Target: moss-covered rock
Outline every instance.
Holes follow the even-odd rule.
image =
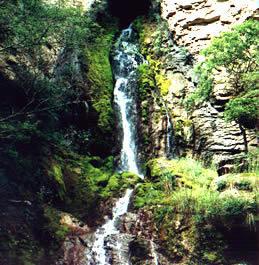
[[[91,91],[92,105],[98,114],[98,125],[102,131],[106,132],[111,130],[114,126],[114,119],[112,103],[113,95],[113,76],[111,66],[109,59],[115,33],[117,29],[116,24],[111,24],[104,28],[102,28],[102,33],[85,48],[85,60],[88,69],[86,75],[91,87]]]

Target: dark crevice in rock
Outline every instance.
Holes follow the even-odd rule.
[[[151,1],[149,0],[123,0],[125,1],[117,0],[108,0],[110,11],[113,16],[118,18],[120,22],[122,28],[124,28],[128,26],[136,17],[147,14],[151,5]]]

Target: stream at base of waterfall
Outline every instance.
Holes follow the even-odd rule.
[[[143,178],[138,168],[137,149],[137,133],[136,129],[137,119],[137,111],[136,107],[137,97],[137,69],[139,65],[145,62],[144,58],[139,52],[136,35],[130,27],[124,30],[123,30],[118,40],[115,45],[114,55],[112,60],[115,79],[114,98],[115,104],[122,133],[122,143],[119,166],[119,172],[128,171],[136,174]],[[121,234],[117,227],[121,216],[127,213],[128,207],[133,190],[134,189],[128,189],[123,197],[118,200],[115,205],[112,212],[112,219],[107,218],[107,219],[104,225],[97,229],[94,235],[94,241],[90,252],[87,256],[87,265],[108,265],[113,264],[113,260],[109,255],[108,249],[112,248],[116,250],[116,264],[126,265],[130,264],[130,260],[128,246],[126,246],[126,251],[120,236]],[[154,244],[151,240],[150,243],[150,248],[153,259],[153,264],[158,265],[158,258],[155,251]],[[112,242],[112,246],[108,245]]]

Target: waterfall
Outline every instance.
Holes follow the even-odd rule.
[[[120,157],[120,171],[130,171],[142,177],[138,168],[137,157],[137,133],[136,129],[137,119],[136,101],[137,85],[137,75],[136,71],[139,65],[145,61],[139,53],[137,42],[131,27],[124,29],[115,46],[116,48],[114,52],[113,63],[114,74],[115,78],[114,99],[119,119],[121,123],[122,133],[122,145]],[[113,209],[112,219],[108,219],[103,226],[97,229],[94,236],[95,238],[90,254],[86,257],[89,265],[107,265],[112,264],[107,255],[107,239],[112,236],[120,234],[116,224],[121,216],[126,213],[133,190],[132,189],[128,189],[123,197],[118,200]],[[123,265],[129,264],[129,257],[125,257],[121,251],[121,244],[117,238],[116,244],[118,253],[119,263]]]
[[[170,158],[174,157],[175,153],[174,135],[173,127],[169,113],[167,108],[165,105],[166,113],[166,150],[165,150],[167,158]]]
[[[158,265],[159,263],[158,262],[158,258],[157,254],[155,250],[154,244],[152,240],[150,240],[150,244],[151,254],[153,258],[154,261],[154,265]]]
[[[89,260],[91,265],[108,265],[109,263],[107,262],[105,245],[105,241],[107,237],[111,235],[115,235],[119,233],[119,231],[116,227],[116,223],[119,217],[127,212],[127,210],[131,195],[133,191],[133,190],[128,189],[123,197],[118,200],[115,205],[112,212],[113,218],[106,221],[106,223],[98,229],[95,233],[95,239],[90,256],[88,256],[88,260]]]
[[[116,48],[113,60],[113,68],[116,82],[114,92],[114,98],[115,104],[121,124],[123,136],[122,139],[122,147],[120,157],[120,171],[129,171],[141,176],[138,168],[137,159],[137,133],[136,129],[137,119],[136,96],[137,92],[137,76],[136,71],[139,65],[144,62],[144,57],[140,56],[135,34],[130,27],[123,31],[116,44]]]

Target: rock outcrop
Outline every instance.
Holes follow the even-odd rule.
[[[168,29],[159,26],[152,22],[147,22],[152,29],[144,39],[143,44],[149,54],[159,49],[158,59],[161,63],[159,67],[164,75],[164,79],[169,81],[168,92],[161,96],[166,103],[173,122],[176,141],[179,150],[179,155],[189,153],[199,157],[208,162],[215,162],[219,169],[220,174],[228,173],[234,161],[240,159],[245,149],[244,137],[237,123],[227,123],[223,117],[224,106],[233,96],[233,92],[223,71],[217,73],[212,95],[210,99],[191,113],[187,113],[182,102],[196,89],[198,81],[193,70],[197,62],[201,61],[200,51],[208,45],[213,37],[218,36],[221,32],[230,30],[234,25],[239,24],[252,17],[257,19],[257,9],[255,1],[231,1],[194,0],[190,1],[164,0],[161,3],[161,15],[168,25]],[[165,119],[161,104],[154,102],[153,113],[150,117],[149,127],[151,132],[152,142],[155,156],[163,154],[165,145],[163,136],[166,132]],[[257,145],[255,131],[247,130],[248,145],[251,149]],[[159,47],[156,43],[159,38]],[[159,108],[160,112],[155,109]]]
[[[208,45],[212,37],[217,36],[220,32],[229,30],[234,24],[241,23],[250,17],[255,16],[257,5],[256,1],[250,0],[242,0],[238,1],[232,0],[226,1],[204,0],[193,0],[189,1],[175,0],[162,0],[162,17],[168,21],[169,28],[174,34],[175,40],[178,44],[187,48],[193,54],[197,57],[200,50]]]
[[[85,263],[85,252],[88,245],[90,228],[89,227],[70,215],[64,213],[60,221],[62,225],[66,226],[69,230],[68,237],[67,235],[66,239],[63,244],[62,249],[61,257],[56,263],[56,265],[84,265]]]

